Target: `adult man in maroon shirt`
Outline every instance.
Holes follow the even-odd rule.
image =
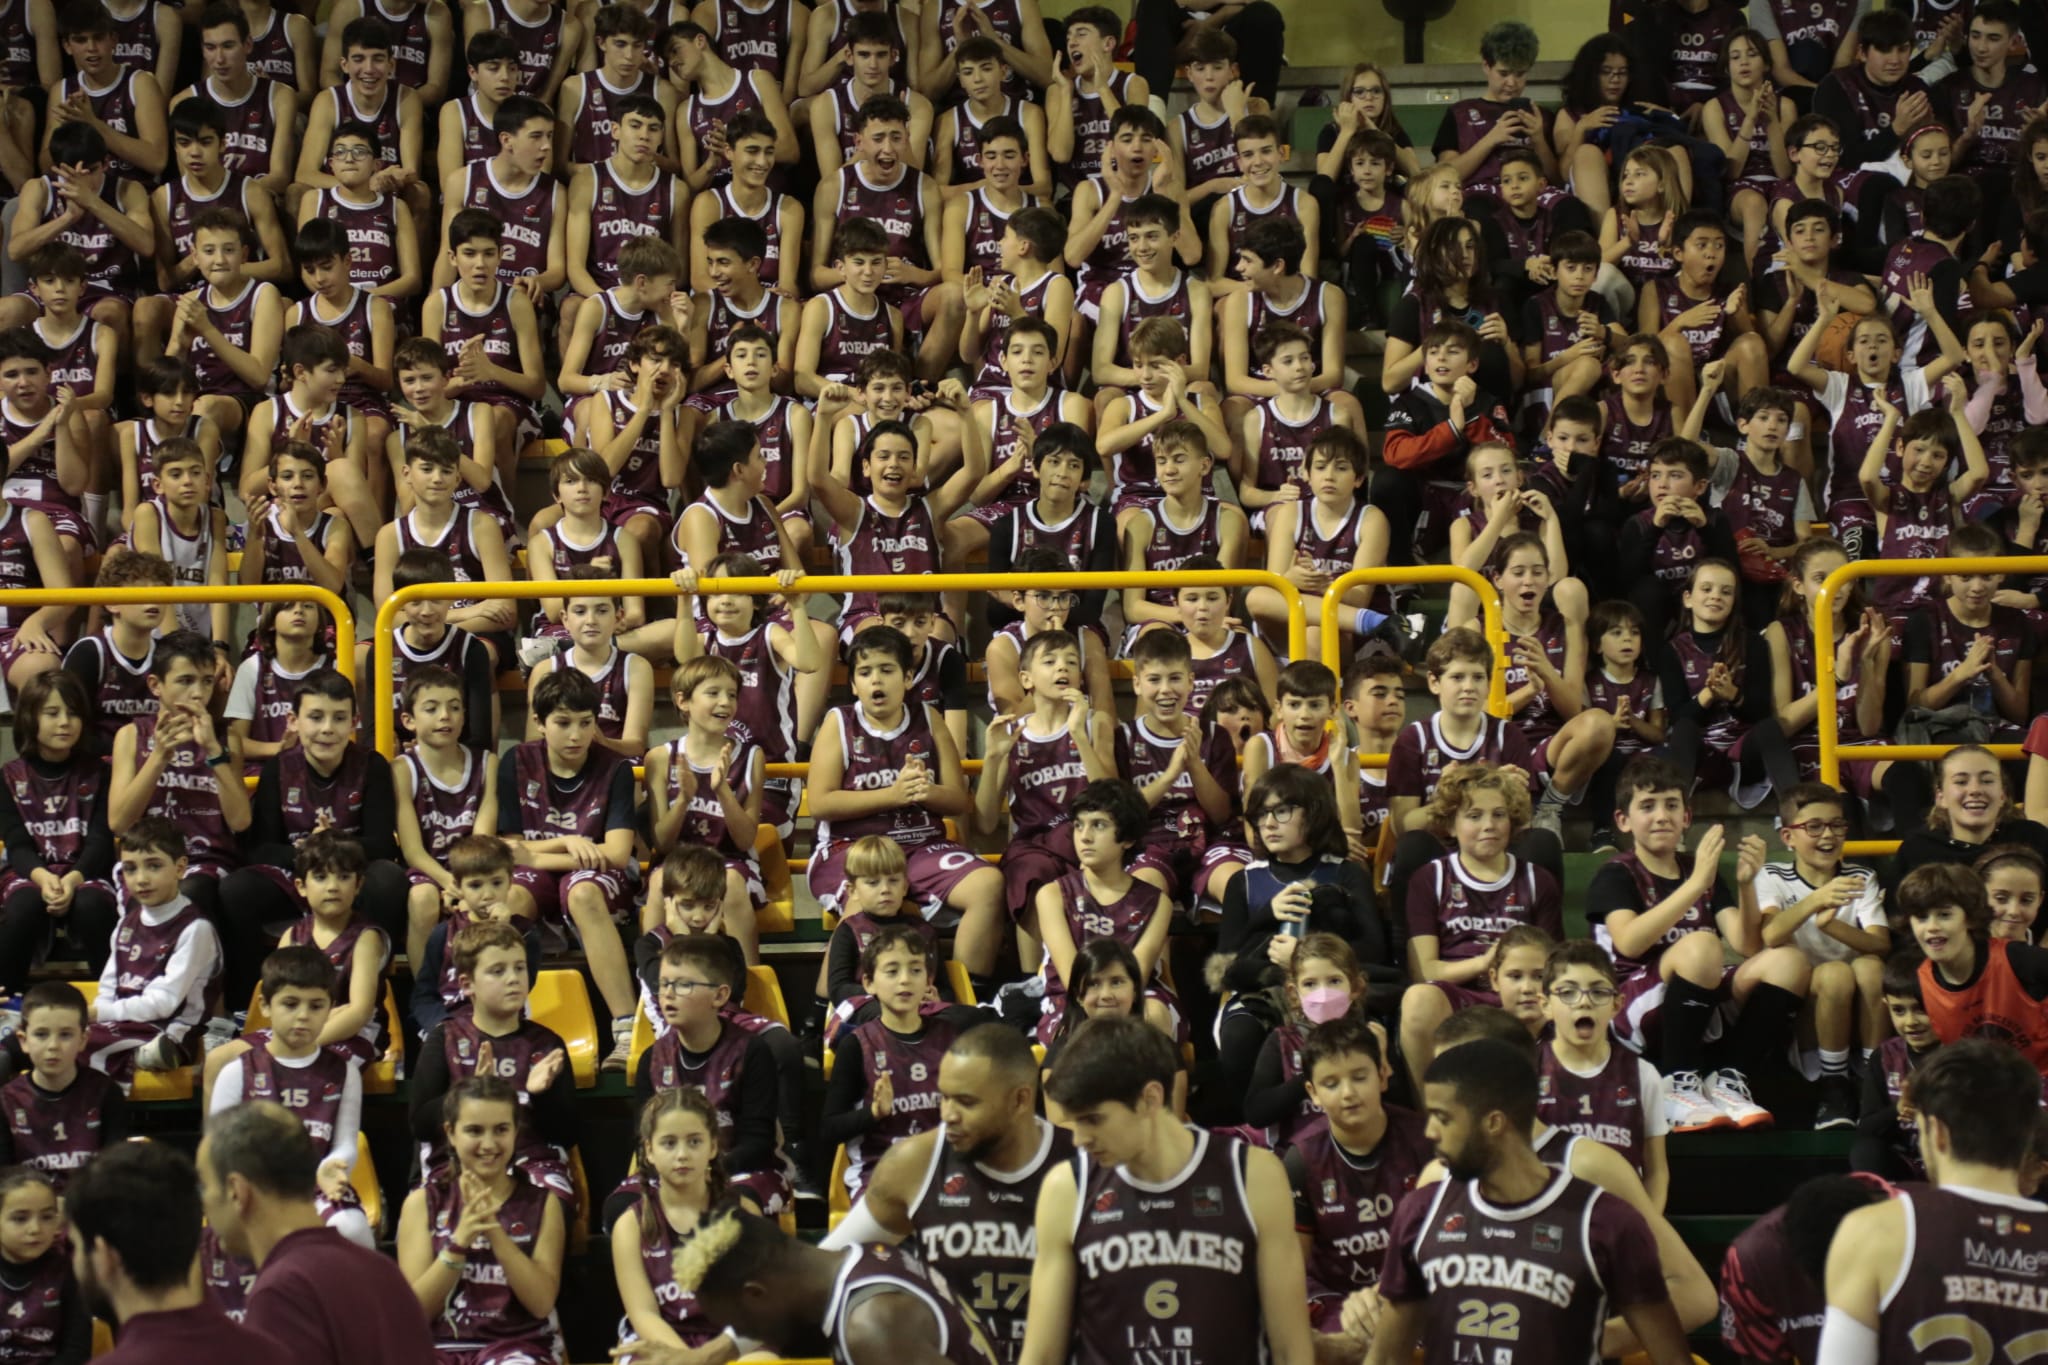
[[[393,1310],[410,1304],[411,1287],[391,1259],[356,1245],[325,1225],[315,1206],[319,1153],[300,1121],[276,1103],[251,1101],[215,1115],[198,1154],[200,1188],[208,1220],[227,1250],[250,1259],[259,1269],[247,1303],[246,1324],[277,1342],[293,1365],[433,1365],[431,1335],[420,1313]]]
[[[200,1237],[201,1202],[193,1162],[182,1153],[162,1143],[122,1143],[100,1154],[68,1183],[66,1201],[73,1271],[95,1316],[117,1322],[117,1346],[101,1360],[116,1365],[270,1365],[284,1357],[276,1342],[229,1319],[207,1296],[195,1269]]]

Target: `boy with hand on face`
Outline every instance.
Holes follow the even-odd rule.
[[[428,296],[421,310],[421,335],[440,342],[457,356],[452,393],[489,406],[494,431],[493,450],[518,452],[537,426],[534,407],[544,392],[543,357],[534,306],[524,290],[506,285],[498,275],[506,224],[485,211],[464,208],[447,225],[447,252],[454,262],[458,281]]]
[[[172,820],[152,815],[130,823],[121,835],[120,869],[129,907],[115,932],[113,948],[93,1002],[86,1046],[88,1064],[112,1078],[127,1093],[136,1070],[168,1071],[189,1063],[196,1056],[207,999],[220,965],[219,943],[212,925],[180,888],[187,870],[184,835]]]
[[[1416,554],[1430,554],[1448,535],[1451,509],[1463,485],[1461,474],[1465,458],[1475,445],[1496,441],[1513,448],[1512,427],[1503,402],[1478,390],[1476,379],[1480,342],[1476,332],[1464,322],[1446,321],[1434,324],[1422,338],[1423,365],[1420,380],[1394,400],[1387,420],[1381,469],[1373,477],[1368,500],[1387,518],[1390,538],[1388,563],[1411,564]]]
[[[1935,100],[1925,84],[1909,71],[1913,49],[1911,17],[1902,9],[1864,13],[1856,25],[1856,64],[1842,66],[1826,75],[1813,90],[1812,114],[1829,120],[1841,131],[1843,146],[1841,165],[1850,170],[1886,160],[1898,150],[1901,138],[1937,117]]]
[[[201,284],[178,299],[164,351],[167,356],[190,361],[202,390],[196,410],[225,434],[242,431],[250,412],[273,381],[283,332],[284,299],[275,286],[247,275],[247,222],[231,207],[206,208],[193,218],[193,249]]]
[[[353,120],[337,127],[330,141],[328,160],[334,183],[300,199],[295,219],[301,227],[317,218],[331,221],[342,229],[349,245],[347,258],[349,283],[386,299],[411,299],[421,294],[425,281],[421,260],[422,245],[413,212],[403,197],[375,188],[381,141],[373,128]]]
[[[150,257],[156,249],[147,187],[132,175],[117,174],[102,138],[84,123],[74,123],[52,132],[49,154],[51,173],[24,184],[7,248],[11,260],[22,264],[43,247],[60,242],[76,248],[85,259],[87,289],[80,306],[87,315],[114,328],[125,340],[129,336],[139,261]],[[22,294],[0,301],[0,327],[29,323],[39,311],[34,295]]]

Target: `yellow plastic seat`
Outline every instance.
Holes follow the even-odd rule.
[[[645,1055],[653,1046],[656,1036],[654,1027],[644,1008],[636,1008],[635,1019],[626,1071],[628,1085],[636,1084],[639,1070]]]
[[[758,826],[755,848],[766,898],[756,915],[757,931],[762,934],[786,934],[794,931],[794,910],[795,900],[791,871],[783,841],[772,825],[764,822]]]
[[[956,1004],[975,1007],[979,1003],[968,972],[964,964],[954,960],[948,960],[941,965]]]
[[[528,1004],[529,1017],[553,1030],[564,1039],[577,1088],[595,1087],[601,1054],[598,1027],[589,996],[580,973],[570,970],[541,970],[531,987]]]
[[[850,1162],[845,1146],[841,1145],[837,1150],[829,1179],[828,1192],[828,1228],[835,1229],[851,1211],[851,1201],[847,1182],[850,1169]]]
[[[356,1194],[373,1234],[381,1239],[385,1212],[383,1195],[366,1136],[358,1131],[356,1161],[351,1171],[350,1183]]]
[[[196,1093],[197,1067],[188,1065],[165,1072],[155,1072],[136,1069],[128,1099],[138,1103],[150,1103],[184,1101],[192,1099]],[[90,1005],[97,999],[98,981],[72,982]]]
[[[105,1354],[112,1350],[114,1343],[114,1334],[110,1324],[94,1318],[92,1325],[91,1357],[96,1358]]]
[[[748,982],[742,1006],[747,1012],[780,1024],[786,1029],[791,1028],[790,1019],[778,980],[772,968],[765,965],[755,965],[748,968]]]
[[[403,1024],[398,1012],[394,989],[387,978],[383,984],[382,1002],[387,1040],[386,1049],[382,1056],[361,1068],[362,1089],[365,1094],[393,1094],[402,1069],[404,1050]],[[270,1026],[260,987],[251,994],[242,1037],[247,1041],[257,1032]]]

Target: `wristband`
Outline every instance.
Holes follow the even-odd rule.
[[[438,1263],[458,1272],[466,1268],[466,1256],[455,1255],[451,1253],[451,1249],[445,1248],[438,1253],[436,1258]]]
[[[227,764],[231,760],[231,755],[224,751],[217,754],[208,756],[205,763],[210,767],[216,767]]]

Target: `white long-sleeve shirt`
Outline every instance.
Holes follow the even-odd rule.
[[[205,992],[221,961],[220,943],[213,924],[198,918],[183,931],[165,969],[138,994],[124,998],[117,996],[120,968],[119,953],[111,954],[100,979],[94,1017],[105,1022],[162,1022],[171,1038],[180,1041],[205,1018]],[[151,926],[162,926],[184,911],[189,902],[181,895],[162,905],[131,910]]]
[[[340,1163],[344,1170],[352,1170],[357,1157],[357,1144],[362,1104],[360,1067],[350,1066],[347,1070],[341,1102],[336,1115],[332,1147],[319,1164]],[[215,1114],[241,1103],[244,1096],[244,1063],[242,1057],[237,1057],[223,1065],[215,1082],[209,1105],[209,1114]],[[299,1070],[309,1066],[319,1057],[318,1051],[304,1058],[290,1058],[273,1055],[273,1061],[280,1066]]]

